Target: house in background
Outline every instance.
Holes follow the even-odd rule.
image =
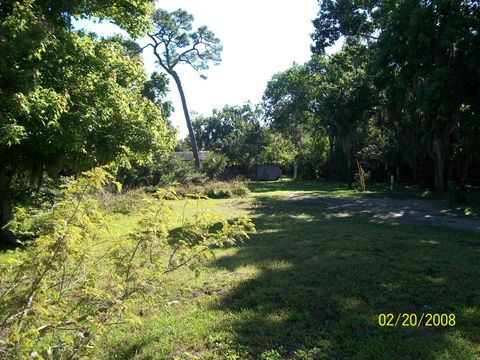
[[[187,161],[194,160],[193,152],[191,151],[178,151],[173,154],[179,157],[183,160]],[[207,156],[209,152],[210,151],[200,151],[198,152],[200,161],[204,160]]]

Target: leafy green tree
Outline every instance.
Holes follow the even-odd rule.
[[[150,79],[145,82],[144,87],[141,94],[156,104],[162,111],[164,119],[168,120],[171,115],[173,111],[173,107],[171,102],[164,100],[169,90],[168,86],[169,82],[165,74],[154,72],[150,75]],[[169,122],[169,126],[173,128],[173,127]]]
[[[286,71],[275,74],[269,82],[263,96],[262,104],[267,122],[271,125],[273,129],[292,141],[296,149],[295,153],[300,154],[305,147],[313,133],[320,136],[324,135],[318,126],[314,126],[315,120],[315,100],[317,91],[315,78],[307,65],[295,65]],[[297,178],[298,168],[298,163],[305,160],[297,156],[294,161],[294,178]],[[319,159],[313,161],[319,162]]]
[[[328,57],[323,56],[313,57],[311,65],[317,79],[319,91],[316,105],[316,112],[325,124],[327,129],[340,145],[346,160],[346,168],[348,187],[351,188],[353,178],[352,173],[352,162],[354,139],[358,128],[368,119],[371,108],[371,86],[365,69],[368,57],[364,47],[356,43],[349,45],[345,45],[342,50]]]
[[[227,105],[220,109],[214,109],[211,116],[199,116],[195,119],[193,124],[198,141],[204,150],[219,151],[227,157],[230,165],[250,165],[255,163],[255,159],[258,155],[263,142],[263,135],[260,122],[261,114],[261,109],[256,108],[249,103],[238,106],[233,106]]]
[[[455,1],[434,1],[430,5],[410,2],[404,4],[388,17],[388,23],[392,28],[388,31],[383,31],[377,43],[377,56],[380,64],[391,63],[396,69],[394,77],[402,86],[404,102],[418,113],[407,118],[403,116],[403,122],[411,126],[412,120],[417,122],[420,143],[426,144],[426,154],[434,163],[434,187],[443,190],[447,176],[452,178],[454,142],[462,148],[475,133],[466,134],[463,129],[469,125],[474,117],[478,119],[478,93],[479,73],[472,68],[480,66],[479,57],[474,55],[480,40],[478,33],[472,32],[472,26],[478,26],[479,22],[478,17],[475,13],[475,5],[471,2],[462,3]],[[403,17],[408,13],[411,20],[407,23]],[[384,73],[389,71],[383,67]]]
[[[146,80],[146,75],[139,57],[129,57],[125,44],[115,40],[99,40],[94,37],[71,29],[70,20],[73,16],[85,17],[94,15],[102,19],[109,19],[122,26],[134,36],[140,34],[148,28],[148,15],[152,8],[150,2],[127,1],[122,3],[82,2],[78,3],[50,2],[46,3],[33,1],[25,3],[15,2],[2,5],[0,23],[0,52],[5,55],[0,58],[0,133],[0,184],[1,226],[11,219],[15,197],[11,187],[20,184],[39,186],[45,171],[55,178],[61,168],[68,167],[73,173],[116,160],[146,155],[154,148],[169,149],[173,140],[170,132],[165,125],[160,108],[140,94]],[[13,240],[9,232],[1,230],[2,240]]]
[[[220,153],[216,153],[212,151],[208,153],[207,157],[205,158],[202,171],[203,170],[210,179],[214,179],[218,177],[222,173],[225,168],[227,164],[227,160],[226,156]]]
[[[286,71],[276,74],[268,84],[263,97],[263,104],[266,119],[274,129],[293,142],[297,152],[296,163],[303,162],[304,166],[311,171],[313,176],[318,176],[320,169],[325,168],[327,157],[326,152],[329,151],[329,174],[335,173],[347,178],[349,188],[352,181],[352,158],[354,154],[355,135],[368,121],[371,116],[372,102],[372,81],[367,69],[369,62],[369,54],[367,48],[354,39],[348,39],[347,43],[338,53],[328,56],[322,54],[313,56],[310,62],[303,65],[295,65]],[[338,157],[337,153],[341,156],[340,161],[335,161]],[[337,169],[340,162],[344,168]]]
[[[195,31],[192,31],[193,16],[181,9],[179,9],[171,13],[161,9],[157,9],[152,17],[153,27],[153,31],[148,33],[151,42],[147,46],[153,47],[153,52],[157,59],[159,64],[174,80],[177,86],[180,96],[190,138],[192,149],[194,156],[197,170],[201,167],[197,145],[186,101],[185,95],[179,75],[175,69],[178,64],[187,64],[197,71],[203,71],[208,69],[210,61],[215,65],[219,64],[221,60],[220,55],[222,48],[220,41],[206,26],[202,26]]]
[[[416,1],[395,2],[381,1],[363,2],[326,0],[321,2],[319,16],[314,22],[316,30],[313,36],[315,41],[314,52],[324,53],[326,47],[333,44],[343,36],[352,36],[360,39],[372,49],[371,72],[383,103],[382,116],[393,126],[399,149],[398,153],[407,152],[416,172],[418,159],[423,159],[425,168],[431,167],[425,159],[430,158],[434,169],[433,183],[436,188],[444,189],[446,176],[452,177],[455,166],[453,159],[463,157],[465,168],[469,167],[471,150],[478,153],[479,149],[468,145],[476,134],[471,126],[478,121],[479,94],[477,90],[479,81],[479,68],[478,45],[480,41],[478,11],[478,3],[474,1],[435,0],[426,2]]]
[[[266,144],[262,148],[260,152],[259,159],[260,163],[265,164],[269,164],[283,166],[288,166],[292,164],[297,154],[297,150],[292,142],[288,139],[282,137],[277,134],[271,132],[267,135]]]
[[[314,110],[316,83],[311,71],[307,65],[295,65],[284,72],[276,73],[268,83],[264,93],[262,105],[265,112],[265,117],[272,125],[275,129],[285,133],[290,133],[294,132],[295,136],[302,137],[302,132],[301,128],[306,126],[311,122]]]

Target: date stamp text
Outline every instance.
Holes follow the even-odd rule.
[[[456,316],[452,313],[423,313],[419,314],[411,313],[401,313],[397,314],[389,313],[382,313],[378,315],[378,325],[381,327],[422,327],[420,326],[429,327],[452,327],[456,326]]]

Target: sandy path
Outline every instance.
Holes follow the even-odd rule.
[[[480,219],[449,214],[450,207],[447,201],[412,199],[392,199],[376,198],[354,197],[347,198],[309,195],[295,195],[287,197],[293,201],[313,201],[318,202],[325,206],[327,213],[338,216],[357,215],[369,218],[373,221],[382,223],[399,224],[410,224],[444,226],[465,230],[480,232]]]

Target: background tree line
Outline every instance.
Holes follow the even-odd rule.
[[[480,148],[476,140],[480,133],[479,108],[479,20],[478,3],[473,1],[388,1],[354,2],[349,0],[331,1],[321,1],[319,15],[314,21],[315,29],[312,61],[276,75],[269,84],[264,98],[269,121],[280,129],[297,123],[307,127],[310,132],[323,133],[328,140],[329,155],[325,172],[332,176],[351,179],[352,157],[357,159],[377,180],[384,180],[388,174],[395,174],[400,180],[445,189],[446,179],[479,178]],[[341,52],[326,56],[325,49],[338,41],[344,42]],[[310,116],[301,116],[304,110]]]
[[[390,1],[355,2],[350,0],[327,0],[319,2],[320,10],[317,18],[313,21],[315,28],[311,61],[301,65],[295,64],[289,69],[273,76],[265,91],[262,104],[263,116],[258,115],[254,126],[250,112],[232,107],[214,111],[211,116],[196,118],[195,125],[199,145],[204,149],[221,151],[235,164],[255,149],[255,140],[247,138],[249,131],[258,136],[261,132],[255,126],[290,144],[282,148],[289,149],[295,164],[300,164],[300,174],[306,178],[326,177],[344,180],[351,186],[354,172],[361,166],[373,180],[385,181],[391,173],[400,181],[444,189],[448,179],[480,178],[480,147],[478,139],[480,132],[479,107],[480,46],[478,2],[447,0],[422,1],[412,0],[404,2]],[[326,49],[339,41],[344,44],[339,52],[327,56]]]

